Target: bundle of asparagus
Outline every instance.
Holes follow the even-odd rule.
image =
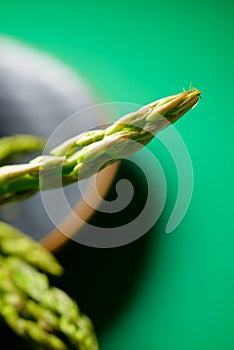
[[[98,350],[98,344],[91,321],[84,315],[80,313],[77,304],[63,291],[50,285],[49,274],[59,276],[62,272],[62,268],[56,259],[38,243],[7,224],[0,222],[0,316],[16,333],[30,342],[35,349],[62,350],[68,349],[91,350]],[[51,184],[56,183],[56,177],[62,176],[64,186],[90,176],[107,166],[111,163],[129,155],[148,143],[156,133],[177,120],[196,104],[201,91],[194,89],[176,95],[170,96],[152,103],[131,114],[125,116],[104,130],[93,130],[68,140],[51,151],[51,156],[38,157],[26,164],[0,166],[0,205],[31,196],[39,190],[39,174],[52,179]],[[18,153],[37,149],[38,145],[35,139],[28,139],[28,144],[20,149],[17,146],[17,137],[15,141],[5,146],[5,153],[1,151],[1,140],[0,144],[0,161],[10,159]],[[2,143],[6,143],[6,138]]]

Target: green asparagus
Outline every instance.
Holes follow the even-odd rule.
[[[93,130],[71,138],[51,151],[51,154],[47,156],[41,156],[33,159],[27,164],[10,165],[0,167],[0,204],[5,204],[12,201],[26,198],[37,192],[40,188],[40,175],[42,176],[46,185],[40,189],[45,190],[61,185],[61,181],[56,181],[62,178],[62,185],[65,186],[77,181],[91,176],[110,164],[137,151],[151,141],[158,132],[177,120],[197,104],[200,94],[200,90],[192,88],[188,91],[185,91],[176,95],[170,96],[149,104],[132,113],[126,115],[104,130]]]
[[[61,276],[63,270],[57,260],[37,242],[28,237],[18,230],[5,223],[0,222],[0,318],[19,335],[28,340],[34,349],[43,350],[98,350],[98,344],[92,323],[88,317],[80,313],[78,306],[64,291],[50,285],[49,275]],[[8,165],[0,167],[0,204],[4,204],[31,196],[40,189],[39,182],[40,173],[47,178],[51,179],[50,184],[59,184],[54,180],[62,175],[62,185],[64,186],[92,175],[106,167],[111,163],[131,154],[147,144],[161,130],[176,121],[196,104],[200,95],[200,90],[191,88],[189,91],[164,98],[145,106],[137,111],[123,117],[112,125],[103,130],[93,130],[74,137],[52,150],[50,155],[35,158],[26,164]],[[32,138],[31,140],[27,137],[20,135],[0,140],[0,164],[24,152],[39,150],[43,144]]]
[[[37,151],[41,151],[45,145],[45,140],[36,136],[28,134],[20,134],[18,135],[14,135],[3,137],[0,140],[0,163],[1,165],[5,164],[10,161],[11,161],[18,156],[23,155]]]
[[[15,333],[24,338],[35,348],[46,350],[67,350],[71,349],[86,350],[98,350],[98,344],[92,324],[88,317],[80,313],[79,309],[75,301],[70,298],[64,291],[50,285],[49,276],[51,274],[58,276],[62,274],[63,269],[52,254],[45,250],[39,243],[35,242],[18,230],[0,221],[0,317]]]

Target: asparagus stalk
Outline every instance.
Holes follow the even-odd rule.
[[[0,316],[11,329],[21,337],[26,339],[33,348],[53,350],[67,350],[71,349],[86,350],[98,350],[98,345],[92,323],[88,317],[80,313],[79,309],[75,301],[70,298],[64,291],[50,285],[49,277],[50,273],[59,276],[62,272],[62,268],[54,257],[39,244],[16,229],[7,224],[0,222]]]
[[[1,221],[0,222],[0,253],[7,256],[15,256],[23,259],[24,261],[45,272],[54,275],[59,276],[64,272],[61,266],[52,254],[51,254],[39,243],[24,234],[19,230]]]
[[[62,177],[62,186],[68,185],[74,182],[91,176],[110,164],[137,151],[143,146],[149,143],[158,132],[177,120],[197,104],[200,94],[200,90],[192,88],[188,91],[185,91],[176,95],[170,96],[151,103],[121,118],[112,125],[103,130],[93,130],[74,137],[66,141],[51,151],[49,156],[38,157],[32,160],[27,164],[11,165],[0,167],[0,205],[13,201],[26,198],[36,193],[39,189],[39,174],[43,175],[46,180],[47,185],[44,189],[46,190],[60,185],[60,181],[55,180]]]
[[[6,162],[10,161],[20,155],[23,154],[31,153],[37,151],[41,151],[45,145],[45,141],[41,138],[37,137],[33,135],[23,134],[19,134],[21,135],[13,135],[5,137],[0,138],[0,164],[6,164]]]

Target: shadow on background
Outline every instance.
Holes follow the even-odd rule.
[[[134,290],[143,277],[145,268],[147,270],[147,262],[148,250],[150,242],[150,232],[147,232],[144,236],[129,244],[118,248],[101,249],[88,247],[79,244],[73,241],[69,241],[66,245],[55,254],[63,266],[65,271],[64,275],[58,279],[52,279],[51,283],[59,287],[64,290],[77,301],[81,311],[89,316],[94,324],[98,338],[111,327],[113,321],[119,316],[134,294]],[[106,199],[111,201],[116,197],[115,186],[119,179],[128,179],[134,187],[134,195],[130,204],[121,212],[114,214],[106,214],[98,211],[91,220],[92,224],[106,227],[117,226],[137,216],[144,206],[147,196],[147,183],[141,170],[133,164],[126,161],[122,161],[115,182],[110,190]],[[27,349],[24,342],[19,339],[10,330],[1,328],[1,343],[6,341],[9,349],[17,344],[17,350]]]

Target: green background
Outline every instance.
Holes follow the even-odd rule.
[[[79,71],[87,78],[101,97],[101,101],[129,102],[143,104],[168,95],[180,92],[190,84],[202,90],[202,98],[196,108],[175,125],[189,150],[194,170],[194,192],[189,210],[178,228],[170,235],[165,235],[164,230],[176,193],[176,184],[171,175],[175,173],[172,164],[166,162],[167,156],[153,143],[147,146],[155,152],[160,152],[166,168],[169,192],[165,209],[157,225],[143,238],[127,247],[104,252],[107,259],[122,259],[122,252],[127,253],[125,259],[126,266],[118,265],[125,271],[131,264],[131,249],[144,250],[144,254],[140,253],[132,283],[130,274],[126,280],[120,278],[121,270],[109,271],[109,276],[105,271],[108,260],[103,263],[104,276],[100,270],[100,283],[106,287],[118,274],[119,290],[112,296],[99,288],[99,294],[106,295],[106,312],[112,312],[111,302],[118,305],[119,309],[103,328],[96,324],[102,350],[156,349],[161,350],[230,350],[234,348],[234,252],[233,189],[234,166],[233,161],[233,78],[234,46],[233,3],[229,1],[216,2],[212,1],[175,1],[159,2],[146,0],[141,2],[125,0],[116,2],[98,1],[5,1],[0,4],[0,31],[15,37],[53,54]],[[132,284],[133,288],[129,288],[128,293],[123,293],[123,284]],[[92,305],[101,300],[95,297],[95,288],[90,294],[93,298]],[[82,306],[95,319],[99,320],[88,308],[88,302]],[[118,304],[118,296],[126,301]],[[97,259],[103,254],[95,252]]]

